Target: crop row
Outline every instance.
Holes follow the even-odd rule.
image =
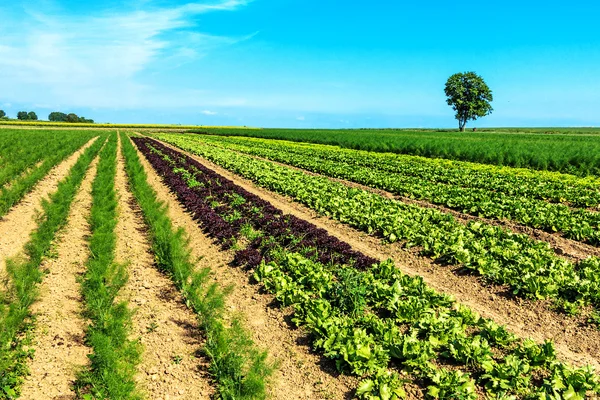
[[[105,136],[98,140],[83,153],[69,172],[68,176],[59,183],[57,191],[50,196],[49,201],[44,202],[42,213],[37,226],[25,248],[25,257],[21,259],[8,260],[7,265],[9,280],[7,290],[0,292],[0,357],[0,399],[12,399],[17,397],[23,378],[27,373],[25,362],[27,358],[31,356],[31,351],[25,348],[31,338],[31,305],[37,300],[39,293],[37,288],[43,277],[43,272],[39,269],[43,259],[51,250],[52,243],[56,234],[66,223],[71,204],[92,161],[97,155],[105,140]]]
[[[258,152],[270,151],[276,154],[285,152],[303,156],[313,159],[332,161],[415,177],[425,181],[450,184],[467,188],[480,188],[510,195],[568,204],[578,207],[594,207],[600,205],[600,179],[591,176],[584,178],[572,175],[554,172],[480,164],[468,162],[389,153],[381,153],[342,148],[335,146],[256,138],[198,135],[202,141],[220,145],[238,145],[240,151],[257,151],[256,155],[262,155]]]
[[[557,257],[547,243],[534,240],[523,234],[518,234],[477,221],[472,221],[465,225],[459,222],[452,216],[433,209],[407,204],[360,189],[352,188],[323,177],[314,176],[283,166],[225,149],[205,145],[197,141],[184,140],[176,136],[168,136],[165,140],[202,156],[273,191],[289,196],[320,213],[368,233],[377,235],[391,242],[402,241],[406,247],[419,247],[421,254],[450,265],[459,265],[481,275],[491,282],[509,285],[514,294],[535,298],[555,298],[568,310],[575,310],[578,303],[600,305],[600,260],[594,257],[575,263]]]
[[[505,166],[564,172],[583,176],[600,173],[600,138],[596,135],[580,135],[569,133],[565,134],[545,135],[543,131],[535,133],[511,132],[446,132],[427,130],[420,131],[410,130],[383,130],[371,129],[367,130],[297,129],[270,129],[250,130],[226,128],[222,129],[206,129],[191,132],[206,133],[222,136],[245,136],[334,145],[346,148],[388,153],[407,154],[432,158],[439,158]]]
[[[266,386],[274,367],[266,359],[267,353],[258,349],[253,342],[238,317],[225,314],[225,305],[226,292],[214,281],[213,272],[208,268],[198,269],[192,257],[189,241],[183,230],[175,228],[163,203],[157,199],[156,193],[148,182],[145,170],[132,143],[125,135],[121,134],[122,148],[132,192],[138,202],[148,228],[157,268],[169,275],[185,300],[186,304],[197,314],[199,325],[205,339],[205,344],[202,351],[209,362],[208,370],[216,384],[217,397],[221,399],[258,400],[266,398]]]
[[[375,188],[386,190],[395,194],[444,206],[467,214],[499,220],[511,220],[527,226],[553,232],[561,232],[565,237],[598,245],[600,241],[600,213],[581,209],[574,209],[565,204],[547,202],[546,200],[564,201],[583,206],[597,206],[600,199],[599,184],[581,183],[584,179],[574,178],[569,183],[556,179],[546,179],[526,177],[516,172],[495,173],[489,170],[501,170],[497,167],[484,166],[441,160],[429,160],[417,157],[369,153],[323,146],[307,145],[261,140],[246,140],[221,138],[181,136],[181,140],[200,140],[207,143],[280,162],[332,177],[345,179]],[[549,176],[558,176],[559,174],[545,173]]]
[[[0,217],[6,214],[10,208],[23,198],[53,167],[72,154],[94,136],[90,133],[42,132],[25,133],[21,132],[7,131],[0,134]]]
[[[196,161],[153,140],[141,138],[135,140],[138,147],[206,232],[227,249],[236,244],[235,264],[254,270],[254,277],[276,296],[281,305],[294,307],[294,322],[310,331],[313,347],[335,362],[338,370],[365,377],[356,391],[361,398],[398,398],[404,395],[402,387],[407,379],[426,383],[428,397],[475,399],[481,390],[496,398],[518,397],[539,398],[543,396],[583,398],[587,392],[600,390],[598,379],[591,368],[573,369],[557,361],[552,344],[548,342],[539,345],[529,340],[519,340],[500,326],[455,303],[449,296],[438,294],[426,286],[421,278],[404,276],[390,261],[380,262],[351,250],[349,246],[307,222],[285,214],[260,198],[251,194]]]
[[[91,139],[92,134],[68,133],[63,132],[59,133],[44,131],[34,131],[31,133],[24,133],[23,131],[7,130],[0,135],[0,188],[37,163],[46,159],[65,147],[74,149],[83,145],[87,140]]]
[[[96,175],[92,184],[92,204],[89,217],[91,234],[88,239],[90,256],[87,262],[87,268],[81,283],[81,290],[84,301],[84,315],[89,321],[86,331],[86,344],[93,350],[89,357],[91,365],[80,371],[75,386],[77,393],[95,399],[118,399],[129,400],[140,399],[134,378],[136,366],[140,359],[141,346],[138,340],[131,338],[131,312],[127,301],[119,299],[120,290],[124,287],[128,280],[126,265],[115,262],[115,255],[117,239],[116,228],[118,217],[115,183],[117,146],[117,133],[111,133],[107,143],[100,153]]]

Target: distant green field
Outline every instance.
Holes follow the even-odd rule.
[[[580,175],[600,175],[600,128],[534,128],[486,129],[475,132],[460,133],[455,131],[413,130],[308,130],[286,129],[261,129],[257,130],[222,128],[207,128],[189,131],[193,132],[227,136],[247,136],[336,145],[341,147],[379,152],[390,152],[417,155],[434,158],[442,158],[516,167],[521,167],[570,173]]]
[[[100,123],[78,123],[60,122],[38,121],[0,120],[0,127],[4,126],[16,128],[21,127],[49,127],[72,128],[98,128],[121,129],[195,129],[216,128],[223,129],[232,127],[211,126],[207,127],[200,125],[187,125],[165,124],[122,124]],[[233,127],[236,129],[255,129],[257,128],[237,127]]]

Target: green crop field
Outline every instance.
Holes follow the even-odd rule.
[[[468,133],[384,130],[353,130],[209,129],[191,133],[141,132],[136,128],[74,129],[29,127],[0,128],[0,399],[40,398],[40,383],[51,377],[74,399],[139,399],[180,398],[260,399],[275,398],[379,399],[482,399],[581,400],[600,396],[600,180],[594,149],[600,138],[593,130],[472,132]]]
[[[357,149],[378,152],[390,152],[483,163],[565,172],[579,175],[600,174],[600,129],[568,128],[512,129],[484,130],[473,132],[460,132],[424,130],[420,131],[404,130],[322,130],[276,129],[246,130],[222,128],[224,129],[201,129],[194,132],[228,136],[247,136],[335,145],[346,148]]]

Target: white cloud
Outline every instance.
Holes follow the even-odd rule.
[[[298,116],[296,119],[296,120],[301,121],[305,121],[306,117],[305,119],[305,116]]]
[[[200,113],[208,116],[213,116],[218,114],[218,112],[208,110],[204,110]]]
[[[209,35],[192,30],[194,18],[200,14],[217,11],[233,11],[250,2],[240,0],[223,0],[214,4],[192,3],[172,8],[152,8],[145,11],[109,12],[95,16],[74,17],[66,14],[59,15],[31,12],[27,14],[19,35],[15,35],[10,23],[0,27],[0,35],[3,39],[0,49],[0,99],[16,103],[47,103],[86,107],[135,107],[147,104],[151,95],[155,95],[152,84],[142,85],[136,78],[141,72],[158,63],[172,67],[200,57],[215,47],[230,45],[252,36],[238,38]]]

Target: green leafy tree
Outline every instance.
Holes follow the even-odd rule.
[[[5,114],[4,110],[0,110],[0,118],[2,118],[6,117],[6,112]]]
[[[71,123],[75,123],[79,122],[79,118],[76,114],[72,113],[71,113],[67,115],[67,117],[66,121]]]
[[[17,119],[22,120],[28,120],[29,115],[28,114],[26,111],[19,111],[17,114]]]
[[[60,112],[53,112],[49,114],[48,120],[52,122],[66,122],[67,120],[67,114]]]
[[[28,113],[28,118],[26,119],[33,121],[39,120],[38,119],[37,114],[34,112],[32,111]]]
[[[492,92],[484,81],[482,77],[473,72],[467,72],[463,73],[457,73],[451,76],[447,81],[445,87],[445,93],[447,97],[447,104],[451,106],[456,112],[455,116],[459,123],[459,131],[464,132],[467,121],[476,119],[490,114],[493,110],[491,103],[493,100]]]

